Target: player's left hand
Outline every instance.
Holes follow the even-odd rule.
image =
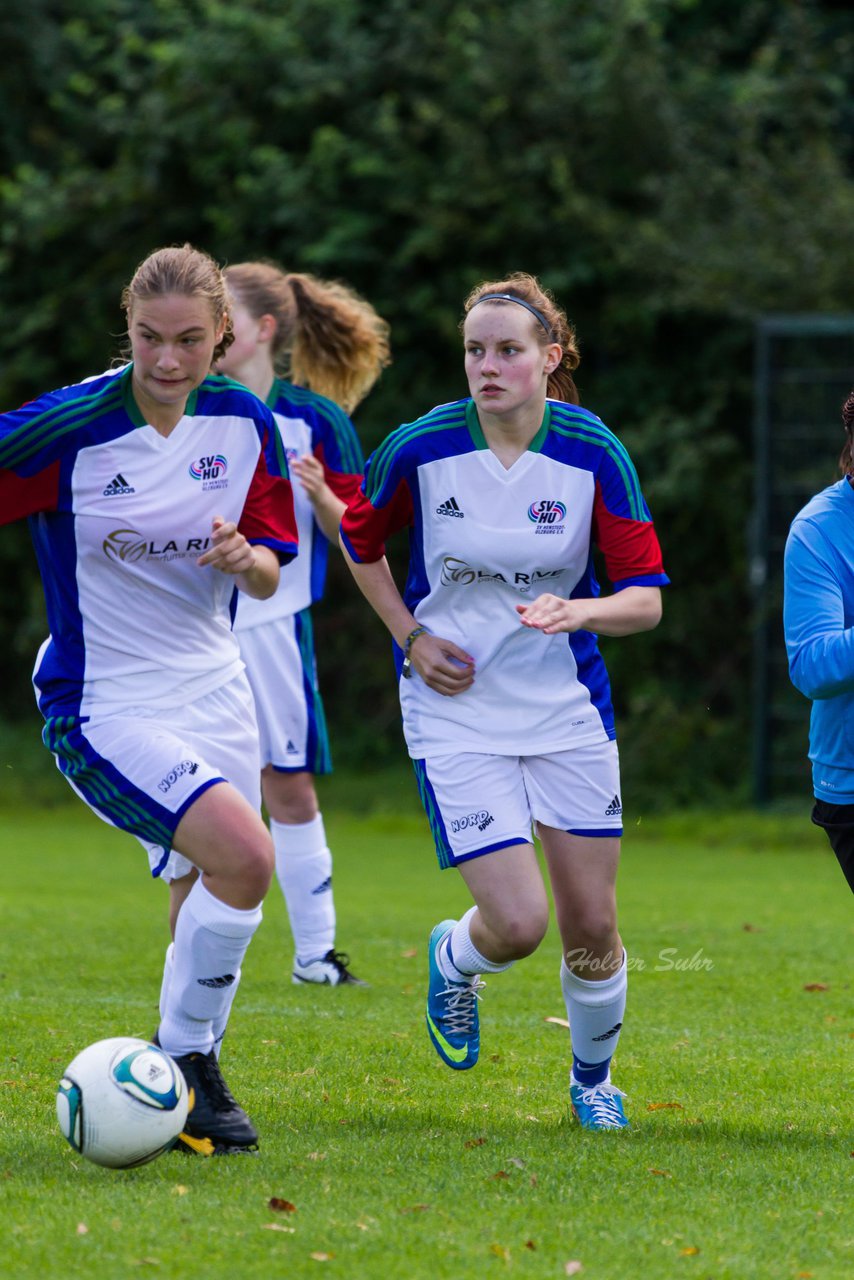
[[[215,516],[212,522],[212,533],[209,549],[195,562],[200,566],[209,565],[218,570],[227,574],[236,575],[247,572],[255,567],[256,559],[253,547],[239,531],[235,522],[226,521],[220,516]]]
[[[546,634],[554,634],[562,632],[573,632],[584,628],[586,624],[586,606],[588,602],[581,600],[577,601],[569,600],[547,593],[540,596],[528,605],[515,605],[521,624],[530,628],[539,630]]]
[[[314,500],[321,495],[326,486],[324,467],[312,453],[293,460],[289,464],[289,469],[299,480],[310,499]]]

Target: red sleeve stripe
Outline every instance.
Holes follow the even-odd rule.
[[[616,584],[626,579],[655,576],[665,577],[661,550],[652,521],[638,521],[627,517],[615,516],[606,508],[597,484],[594,506],[593,536],[604,557],[607,574],[612,584]]]
[[[390,502],[379,508],[375,508],[360,488],[343,515],[341,533],[351,557],[357,562],[371,563],[381,559],[385,553],[385,544],[389,536],[413,523],[413,508],[410,492],[405,482],[401,480]]]
[[[59,494],[60,461],[56,461],[31,477],[22,477],[9,470],[0,469],[0,524],[6,524],[43,511],[53,511],[57,509]]]

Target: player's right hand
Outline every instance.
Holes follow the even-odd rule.
[[[416,638],[410,649],[411,666],[430,688],[444,696],[455,696],[471,688],[475,678],[475,659],[452,641],[426,632]]]

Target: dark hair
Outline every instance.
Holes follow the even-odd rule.
[[[330,398],[350,413],[370,390],[384,368],[390,363],[389,327],[368,302],[342,283],[324,281],[305,273],[287,273],[273,262],[257,261],[229,265],[224,272],[228,289],[256,320],[268,314],[277,322],[271,345],[274,367],[293,381]]]
[[[854,474],[854,387],[842,407],[842,422],[847,436],[839,459],[839,466],[843,475]]]
[[[483,282],[473,289],[464,303],[464,318],[460,325],[462,331],[466,315],[488,294],[504,294],[518,298],[539,313],[548,325],[548,332],[536,313],[531,315],[531,322],[535,329],[538,342],[543,346],[558,342],[562,348],[563,355],[556,369],[548,376],[547,392],[550,397],[576,405],[580,402],[572,371],[578,367],[580,359],[575,330],[549,291],[542,287],[536,277],[522,272],[514,272],[504,280]],[[491,299],[483,305],[498,306],[514,305],[509,301]]]
[[[216,363],[232,343],[234,339],[230,320],[227,313],[227,292],[223,274],[218,264],[206,253],[185,244],[157,250],[148,255],[138,266],[131,280],[121,294],[121,305],[129,320],[133,305],[138,300],[172,294],[189,297],[202,297],[209,302],[215,327],[219,326],[225,316],[226,327],[222,338],[214,350],[212,364]]]

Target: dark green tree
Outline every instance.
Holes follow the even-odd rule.
[[[26,17],[0,15],[6,70],[0,128],[0,301],[0,403],[5,407],[106,366],[119,344],[119,292],[136,262],[158,244],[191,240],[224,259],[265,256],[355,285],[392,323],[395,361],[356,418],[368,448],[400,421],[465,392],[457,331],[461,299],[475,281],[519,268],[536,272],[567,307],[580,335],[582,400],[625,439],[639,467],[674,582],[658,632],[607,647],[634,777],[675,797],[729,785],[744,774],[749,641],[745,535],[749,513],[752,331],[755,316],[769,310],[850,310],[853,17],[844,6],[812,0],[531,0],[523,6],[471,0],[413,6],[405,0],[249,0],[237,7],[218,0],[77,0],[72,13],[50,0],[32,0]],[[379,759],[400,748],[384,635],[338,565],[320,619],[321,661],[340,757]],[[11,585],[0,614],[9,667],[7,715],[28,699],[22,654],[40,627],[23,536],[15,529],[2,537],[4,580]]]

